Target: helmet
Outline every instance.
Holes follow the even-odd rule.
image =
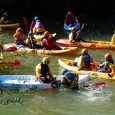
[[[15,31],[20,32],[22,32],[23,31],[21,27],[20,27]]]
[[[7,16],[8,14],[9,13],[5,12],[4,11],[3,16]]]
[[[35,16],[34,19],[34,21],[39,20],[38,16]]]
[[[112,55],[108,53],[109,54],[105,54],[104,58],[107,60],[112,60]]]
[[[43,62],[49,62],[50,60],[50,58],[48,57],[44,57],[42,61]]]
[[[76,27],[72,27],[71,30],[72,31],[76,31]]]
[[[31,36],[29,35],[33,35],[33,32],[31,30],[28,35]]]
[[[49,37],[50,34],[49,31],[45,31],[44,34],[45,37]]]
[[[83,48],[81,52],[81,54],[85,54],[86,53],[87,54],[88,53],[88,49],[84,48]]]
[[[72,16],[72,12],[69,11],[67,14],[70,16],[71,14]]]

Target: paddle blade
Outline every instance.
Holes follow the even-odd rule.
[[[105,82],[99,82],[92,84],[92,86],[96,87],[105,86]]]
[[[81,29],[82,31],[84,29],[85,25],[83,22]]]
[[[8,65],[11,66],[20,66],[20,61],[19,60],[15,60],[12,62],[8,62]]]
[[[26,27],[28,30],[28,22],[26,18],[24,17],[23,16],[23,20]]]

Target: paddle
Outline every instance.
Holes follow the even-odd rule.
[[[95,82],[97,83],[93,83],[92,86],[95,87],[105,86],[106,83],[104,82]]]
[[[24,16],[23,19],[23,20],[26,27],[27,31],[29,30],[28,28],[28,24],[29,25],[27,20]],[[31,37],[29,37],[32,48],[33,48],[33,42]]]
[[[13,62],[9,62],[7,63],[8,65],[13,67],[16,66],[20,66],[20,61],[18,60],[14,60]]]

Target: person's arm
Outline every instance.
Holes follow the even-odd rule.
[[[18,40],[18,36],[16,32],[13,36],[14,39],[17,40]]]
[[[3,24],[5,20],[4,21],[4,17],[1,17],[0,22],[0,24]]]
[[[78,60],[78,61],[77,65],[79,69],[83,69],[82,68],[84,62],[84,60],[83,56],[80,56]]]
[[[111,70],[111,74],[110,72],[109,74],[111,78],[114,74],[115,76],[115,65],[114,64],[110,64],[108,65]]]
[[[72,42],[73,38],[73,34],[71,32],[69,35],[69,41]]]
[[[36,73],[36,77],[38,78],[42,77],[41,70],[41,64],[38,64],[35,69]]]

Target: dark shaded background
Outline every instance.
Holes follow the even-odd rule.
[[[115,0],[0,0],[0,6],[1,10],[3,10],[7,11],[11,14],[13,14],[18,17],[18,16],[22,16],[24,15],[28,17],[29,18],[34,17],[32,16],[38,15],[50,18],[64,18],[66,14],[69,10],[73,12],[75,16],[83,17],[84,16],[91,16],[100,18],[103,17],[109,17],[115,15]]]

